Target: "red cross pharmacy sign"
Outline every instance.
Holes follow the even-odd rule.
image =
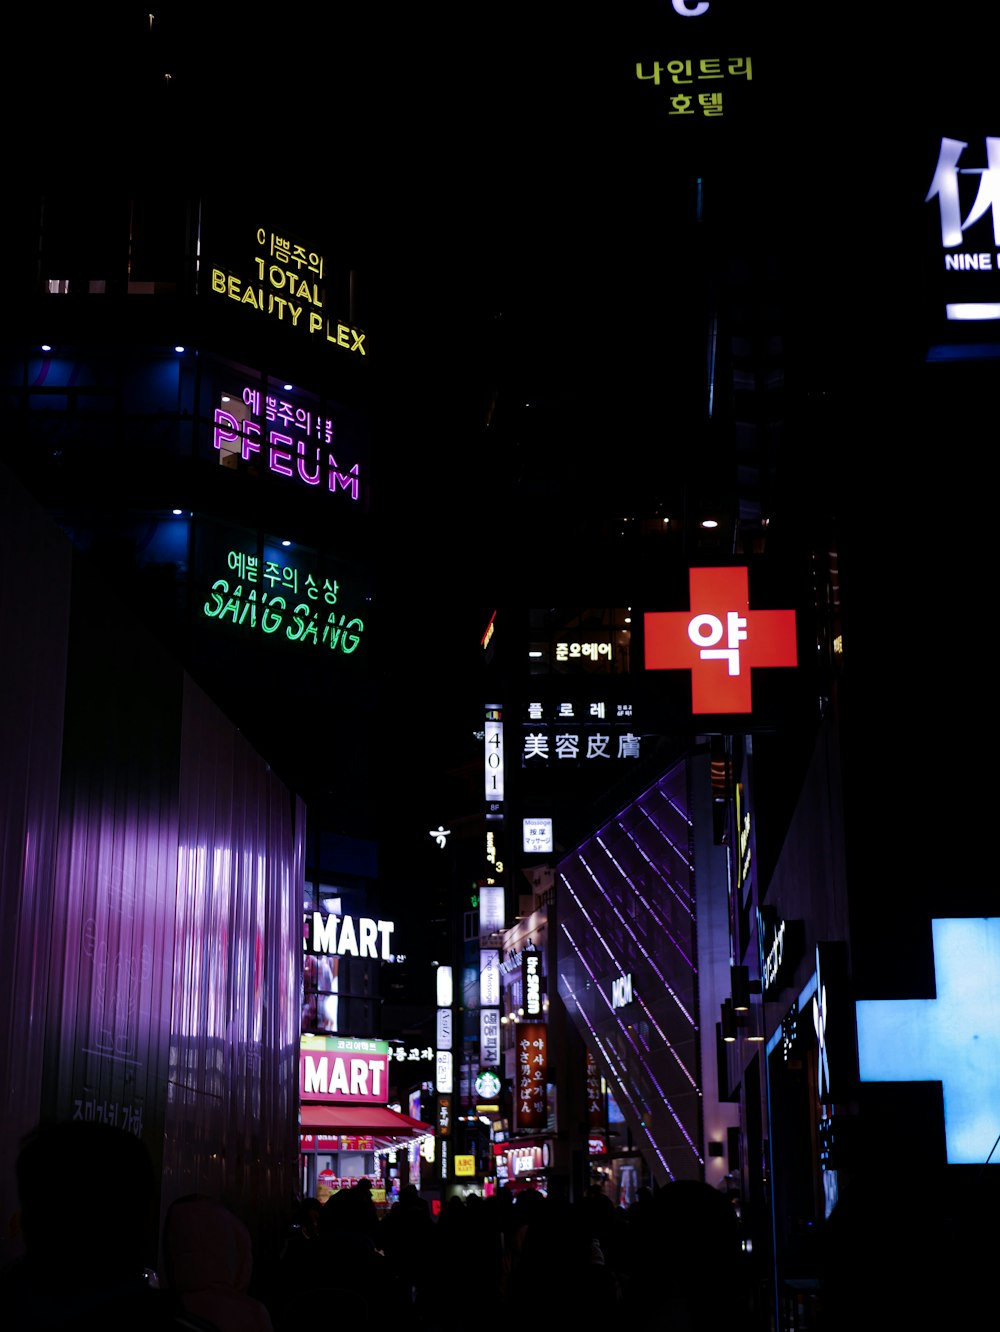
[[[747,567],[691,568],[689,572],[690,610],[678,612],[648,612],[644,614],[646,670],[688,669],[692,679],[692,710],[694,714],[748,713],[752,711],[751,676],[752,667],[796,667],[797,661],[795,610],[749,610]]]

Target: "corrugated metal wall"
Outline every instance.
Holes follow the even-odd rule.
[[[146,1141],[163,1181],[161,1204],[192,1188],[222,1197],[263,1242],[284,1223],[297,1186],[297,1052],[301,967],[301,915],[305,810],[225,715],[128,615],[109,572],[73,559],[61,534],[4,476],[4,554],[0,631],[4,645],[3,750],[0,778],[4,879],[0,893],[4,1096],[4,1258],[20,1250],[10,1226],[16,1210],[12,1163],[20,1137],[40,1119],[91,1118],[120,1124]]]

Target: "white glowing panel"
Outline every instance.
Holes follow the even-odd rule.
[[[489,710],[485,724],[484,758],[485,770],[485,797],[487,801],[503,801],[504,795],[503,722],[489,717],[489,711],[499,712],[499,709]]]
[[[453,1032],[452,1010],[448,1008],[438,1008],[437,1013],[436,1036],[436,1049],[441,1050],[452,1050]]]
[[[505,925],[505,895],[503,886],[488,886],[479,888],[480,935],[490,935],[503,930]]]
[[[480,949],[480,1006],[484,1008],[498,1006],[500,1002],[500,978],[499,949]]]
[[[500,1060],[500,1033],[499,1008],[483,1008],[480,1012],[480,1065],[483,1069],[499,1066]]]
[[[453,1090],[453,1066],[451,1051],[439,1050],[436,1055],[436,1068],[435,1089],[438,1094],[450,1094]]]
[[[553,841],[552,818],[523,818],[522,850],[527,853],[548,853],[553,851]]]
[[[950,1164],[985,1164],[1000,1135],[1000,917],[932,920],[936,998],[856,1002],[860,1079],[870,1082],[938,1081],[942,1083],[947,1156]]]
[[[436,991],[437,1005],[442,1008],[451,1008],[453,1001],[453,989],[452,970],[451,966],[438,966],[436,974]]]

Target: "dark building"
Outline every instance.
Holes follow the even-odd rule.
[[[904,34],[838,8],[721,4],[627,8],[600,29],[526,35],[515,16],[466,64],[420,33],[418,68],[369,34],[333,31],[328,74],[342,112],[335,170],[319,164],[328,102],[311,83],[289,134],[247,133],[246,106],[203,75],[220,51],[267,83],[262,39],[214,20],[132,68],[133,124],[98,96],[84,121],[95,142],[125,142],[137,165],[125,187],[29,170],[13,207],[4,460],[84,552],[124,626],[126,609],[163,640],[309,812],[302,876],[307,906],[397,913],[402,962],[383,969],[349,958],[335,996],[372,1035],[389,1036],[379,986],[390,987],[403,1046],[448,1053],[452,1090],[429,1096],[440,1067],[415,1060],[422,1118],[438,1115],[438,1158],[421,1183],[439,1194],[501,1178],[576,1194],[594,1177],[626,1202],[639,1184],[695,1178],[736,1194],[760,1326],[840,1326],[973,1298],[981,1280],[996,1189],[997,922],[977,786],[988,773],[988,642],[966,647],[959,630],[985,637],[990,442],[996,437],[998,153],[984,43],[929,20]],[[297,620],[280,587],[246,581],[270,566],[338,599]],[[788,616],[777,648],[730,673],[716,652],[754,653],[767,616]],[[751,686],[740,699],[700,698],[704,667]],[[456,973],[444,1049],[431,963]],[[527,1097],[518,1045],[523,1017],[542,1059]],[[282,403],[320,429],[306,439],[268,415]],[[317,262],[289,288],[292,249]],[[922,1255],[922,1285],[906,1270],[909,1244]],[[85,59],[57,66],[75,90]],[[504,789],[490,782],[502,735]],[[68,125],[66,96],[44,127]]]

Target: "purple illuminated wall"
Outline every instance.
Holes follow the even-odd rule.
[[[605,1078],[657,1182],[703,1176],[694,870],[685,765],[682,761],[557,865],[558,938],[557,955],[559,993]],[[616,1008],[613,984],[631,976],[631,1002]]]
[[[52,919],[72,555],[69,541],[55,530],[6,469],[0,466],[0,1089],[0,1263],[20,1251],[11,1229],[17,1206],[13,1167],[20,1138],[39,1119],[42,1091],[42,1059],[48,974],[47,947]]]
[[[40,1119],[83,1117],[113,1122],[143,1137],[162,1176],[161,1205],[194,1189],[220,1196],[246,1220],[255,1236],[286,1223],[285,1209],[297,1186],[298,1043],[304,808],[220,710],[142,629],[123,620],[99,573],[69,553],[56,527],[39,522],[34,557],[6,550],[0,630],[8,644],[16,633],[19,653],[4,652],[3,730],[3,1019],[5,1231],[16,1206],[10,1174],[17,1141]],[[36,521],[23,494],[17,496],[18,523],[3,523],[5,544]],[[17,568],[26,593],[18,596]]]

